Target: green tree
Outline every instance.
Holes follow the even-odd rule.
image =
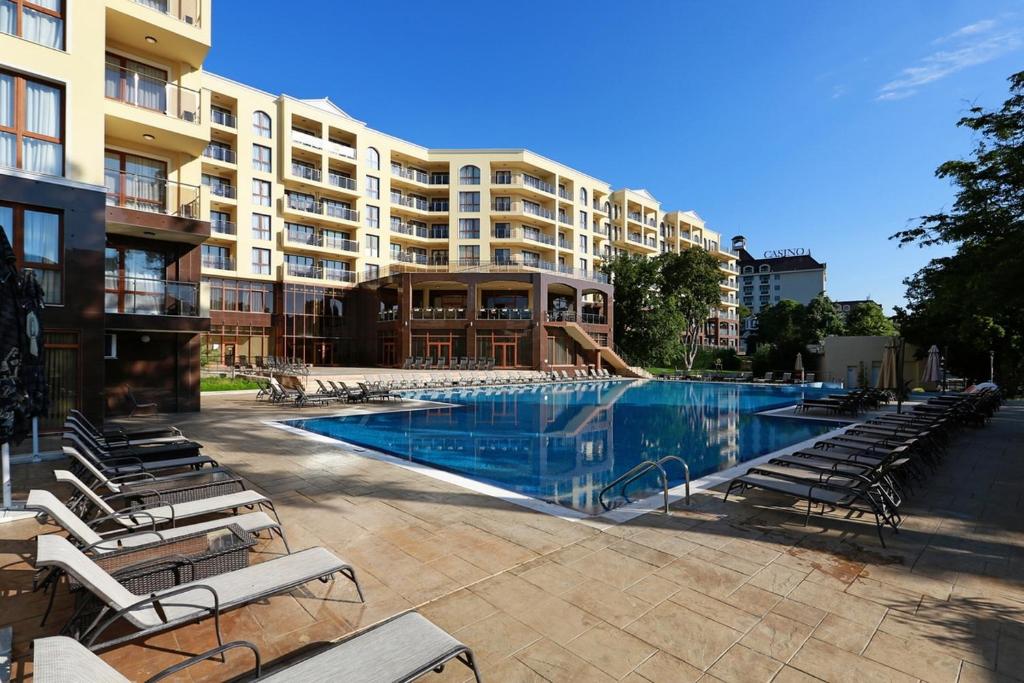
[[[602,270],[610,276],[615,288],[615,302],[614,333],[617,344],[629,355],[629,362],[642,365],[656,365],[666,362],[677,355],[679,347],[678,331],[682,326],[682,320],[672,307],[667,306],[660,289],[661,282],[660,261],[640,255],[622,255],[614,258],[605,263]]]
[[[659,288],[665,305],[672,309],[682,323],[679,333],[679,343],[683,362],[687,371],[692,369],[694,359],[700,346],[699,341],[711,311],[717,308],[720,302],[720,284],[722,276],[717,259],[702,249],[687,249],[680,252],[666,252],[657,257],[660,274]]]
[[[921,217],[916,227],[892,235],[902,245],[954,245],[953,255],[935,259],[906,281],[908,307],[900,312],[902,334],[923,349],[937,344],[947,352],[947,365],[955,372],[976,378],[988,376],[988,351],[996,352],[997,374],[1005,386],[1016,387],[1024,377],[1024,288],[1012,285],[1024,270],[1024,70],[1009,77],[1010,96],[997,111],[975,107],[956,124],[973,132],[977,141],[970,158],[945,162],[936,170],[937,177],[951,181],[957,196],[950,210]]]
[[[864,302],[854,305],[847,314],[846,321],[847,334],[854,336],[882,335],[887,336],[895,335],[897,331],[891,320],[885,315],[881,306],[871,302]]]
[[[843,319],[836,310],[833,302],[827,295],[821,293],[809,302],[805,308],[803,324],[805,337],[811,341],[807,343],[820,343],[827,335],[843,335],[846,331]]]

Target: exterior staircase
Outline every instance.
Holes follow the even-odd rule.
[[[641,367],[631,365],[614,350],[610,347],[599,344],[582,326],[575,322],[565,322],[564,327],[565,331],[578,343],[585,349],[598,351],[603,361],[613,368],[617,374],[627,377],[652,379],[653,375]]]

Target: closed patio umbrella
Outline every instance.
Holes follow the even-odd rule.
[[[802,381],[804,377],[804,368],[802,356],[802,352],[798,352],[795,360],[794,371],[798,376]]]
[[[922,384],[937,383],[941,381],[941,357],[939,349],[937,345],[933,345],[929,350],[925,367],[921,380]]]
[[[893,390],[898,389],[896,373],[896,351],[894,343],[890,342],[885,347],[883,354],[881,366],[876,386],[876,388]]]

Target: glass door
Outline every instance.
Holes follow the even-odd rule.
[[[509,368],[517,367],[517,350],[515,342],[499,341],[495,341],[493,345],[494,358],[496,367]]]

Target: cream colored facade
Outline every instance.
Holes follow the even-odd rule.
[[[219,121],[211,126],[212,143],[202,161],[207,185],[226,188],[203,194],[203,217],[214,218],[203,271],[210,275],[334,286],[344,286],[396,271],[463,270],[501,267],[552,270],[584,278],[600,278],[599,265],[616,253],[654,254],[697,247],[706,249],[720,259],[722,271],[721,336],[732,341],[736,335],[736,257],[694,211],[664,211],[657,200],[644,190],[615,189],[603,181],[526,150],[483,149],[461,150],[424,148],[370,128],[328,100],[301,100],[285,95],[273,95],[207,72],[202,75],[204,93],[218,110]],[[270,117],[269,136],[253,117]],[[271,150],[268,170],[265,149],[254,152],[255,145]]]

